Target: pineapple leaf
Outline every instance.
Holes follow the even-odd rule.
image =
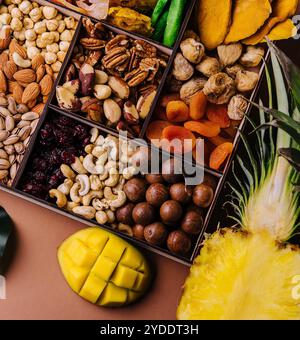
[[[281,65],[290,90],[291,91],[296,102],[296,104],[299,110],[300,110],[300,71],[298,67],[277,47],[276,48],[275,44],[268,40],[268,44],[271,50],[276,56],[278,60]]]
[[[300,151],[293,148],[287,148],[283,149],[280,149],[279,152],[280,155],[288,160],[291,165],[299,172],[300,172]]]

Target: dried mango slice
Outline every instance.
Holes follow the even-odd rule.
[[[272,17],[268,19],[264,26],[256,33],[252,36],[244,40],[243,42],[248,45],[255,45],[261,42],[264,37],[268,35],[275,26],[281,22],[285,21],[288,18],[294,15],[297,9],[298,4],[298,0],[277,0],[273,2],[273,8]]]
[[[227,44],[239,41],[251,36],[259,30],[264,24],[269,17],[272,12],[272,8],[269,0],[236,0],[233,12],[233,21],[228,34],[223,43]]]
[[[135,301],[143,295],[149,286],[150,274],[148,263],[139,251],[129,244],[120,238],[106,231],[96,228],[87,228],[76,233],[69,238],[59,247],[58,254],[58,259],[63,275],[72,289],[83,298],[90,302],[101,306],[116,307],[127,305]]]
[[[198,24],[199,34],[202,42],[208,50],[213,50],[223,42],[229,30],[231,22],[232,0],[200,0],[198,7]]]
[[[296,27],[291,19],[287,19],[286,21],[280,23],[272,29],[272,30],[268,35],[267,37],[271,40],[274,41],[279,40],[283,40],[288,39],[294,37],[297,33],[297,27]],[[261,42],[265,42],[265,38],[264,40]]]

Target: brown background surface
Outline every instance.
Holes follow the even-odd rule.
[[[15,222],[17,243],[13,260],[6,275],[7,281],[7,300],[0,300],[0,319],[94,319],[98,320],[129,319],[148,319],[155,320],[174,319],[182,285],[188,273],[188,268],[157,255],[148,254],[157,272],[153,287],[144,299],[132,306],[121,309],[104,309],[93,305],[85,301],[72,292],[63,278],[56,260],[56,249],[61,242],[77,230],[83,227],[83,225],[5,193],[0,191],[0,203],[7,211]],[[299,41],[292,40],[279,45],[290,55],[292,59],[300,65],[300,56]],[[297,12],[300,13],[300,5]]]

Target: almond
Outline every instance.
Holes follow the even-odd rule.
[[[43,103],[46,104],[48,100],[49,96],[43,96]]]
[[[0,56],[0,70],[3,70],[4,65],[6,64],[9,59],[9,57],[8,53],[4,52],[2,52]]]
[[[8,81],[8,91],[9,93],[13,93],[15,86],[19,84],[15,81]]]
[[[25,49],[17,43],[16,39],[12,40],[9,46],[9,51],[11,55],[15,52],[19,54],[23,59],[27,59],[27,54]]]
[[[23,87],[17,83],[15,83],[15,85],[13,87],[13,92],[12,90],[13,97],[17,104],[21,104],[22,103]]]
[[[0,50],[4,50],[7,49],[10,43],[11,39],[11,29],[9,25],[3,25],[1,29],[0,30]]]
[[[13,61],[9,60],[10,61],[7,61],[3,68],[3,72],[4,72],[8,80],[13,80],[13,76],[17,71],[17,67],[15,63]]]
[[[31,103],[36,100],[36,99],[40,93],[40,88],[39,84],[33,82],[29,84],[25,89],[22,96],[22,103],[24,104]],[[34,107],[35,105],[31,106]]]
[[[0,92],[6,93],[7,89],[7,83],[6,78],[3,71],[1,69],[0,71]]]
[[[40,115],[41,115],[44,109],[45,105],[44,103],[40,103],[38,104],[31,109],[32,111],[38,113]]]
[[[41,94],[44,96],[48,96],[51,92],[53,84],[53,81],[51,76],[47,74],[47,76],[46,74],[40,82],[41,92]]]
[[[31,110],[32,108],[36,106],[37,102],[37,99],[33,99],[35,100],[32,100],[27,103],[27,107]]]
[[[54,73],[50,65],[45,65],[46,71],[46,73],[52,77],[54,76]]]
[[[36,78],[36,73],[31,69],[23,69],[18,71],[14,74],[13,78],[21,84],[21,85],[25,83],[25,84],[29,84],[30,83],[35,82]]]
[[[43,56],[39,54],[37,55],[33,58],[31,62],[32,63],[32,67],[36,72],[40,65],[46,64],[45,63],[45,61]]]
[[[43,64],[41,64],[38,68],[36,72],[36,79],[37,77],[36,81],[39,83],[42,79],[44,76],[46,71],[45,69],[45,65]]]

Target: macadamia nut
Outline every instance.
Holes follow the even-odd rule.
[[[27,0],[24,1],[23,0],[19,6],[20,11],[24,14],[26,15],[29,14],[33,7],[32,8],[32,3]]]
[[[59,49],[59,47],[57,43],[52,43],[54,44],[47,45],[46,48],[47,52],[58,53]]]
[[[11,21],[11,25],[10,23],[11,28],[13,31],[17,31],[17,32],[22,30],[23,26],[23,25],[20,19],[16,17],[13,17]]]
[[[42,13],[41,9],[37,7],[38,8],[34,8],[30,11],[29,15],[33,22],[37,23],[42,17]]]
[[[33,46],[29,47],[27,49],[27,55],[29,59],[33,59],[34,57],[40,53],[40,51],[37,47]]]
[[[35,41],[37,37],[36,33],[33,29],[29,29],[25,31],[25,36],[26,40],[33,41]]]
[[[62,41],[66,41],[70,42],[72,39],[72,34],[70,30],[66,30],[64,31],[60,34],[60,38]]]
[[[29,29],[33,29],[34,26],[34,22],[29,18],[24,18],[23,23],[23,25],[26,30]]]
[[[57,10],[55,8],[48,6],[44,6],[42,12],[43,10],[43,14],[46,19],[51,20],[49,19],[54,19],[57,15]]]
[[[50,65],[56,62],[57,58],[57,55],[54,53],[50,52],[46,52],[45,55],[45,62]]]
[[[76,26],[76,22],[74,18],[72,17],[68,17],[64,19],[67,29],[74,29]]]
[[[46,32],[47,28],[46,30],[46,23],[44,22],[36,22],[34,26],[34,29],[37,34],[41,34],[45,32]]]
[[[59,47],[60,51],[67,52],[69,48],[70,44],[70,43],[65,41],[61,41],[59,44]]]
[[[56,19],[50,19],[52,20],[47,20],[46,22],[46,26],[49,32],[50,31],[56,31],[58,27],[59,23]]]

